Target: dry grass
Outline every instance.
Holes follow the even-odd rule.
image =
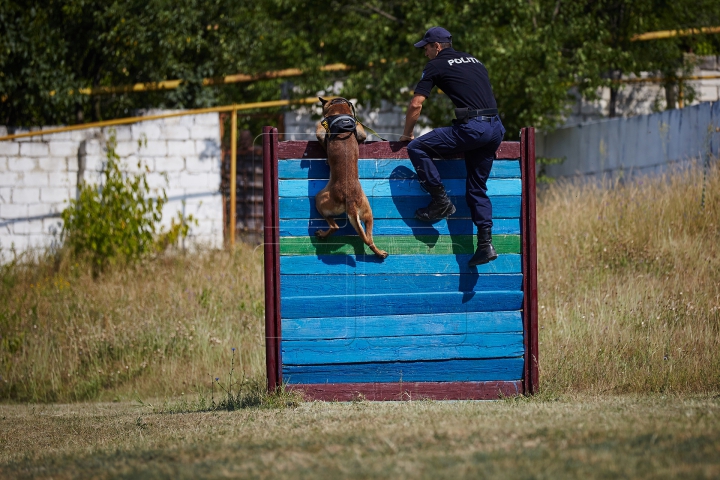
[[[132,269],[115,269],[94,280],[86,268],[50,258],[2,267],[0,283],[0,399],[35,402],[142,399],[145,403],[0,404],[0,477],[187,478],[243,477],[264,478],[618,478],[717,478],[720,474],[720,238],[720,173],[715,167],[705,180],[705,208],[700,208],[703,183],[702,171],[688,171],[666,178],[604,188],[552,185],[541,196],[538,208],[541,395],[531,399],[517,398],[496,402],[298,403],[281,395],[271,398],[261,394],[264,367],[262,269],[260,253],[244,245],[235,253],[213,252],[156,259]],[[250,380],[236,411],[197,412],[206,409],[209,380],[228,371],[232,347],[238,347],[236,372]]]
[[[541,389],[556,395],[569,392],[604,393],[701,393],[720,389],[720,174],[714,167],[705,180],[705,206],[700,209],[704,173],[697,169],[650,181],[602,188],[553,184],[539,198],[538,214]],[[228,374],[231,347],[238,347],[240,374],[253,380],[264,377],[262,266],[261,251],[242,245],[236,253],[216,252],[173,256],[146,262],[133,269],[115,269],[94,280],[87,268],[64,261],[57,264],[50,259],[2,267],[0,282],[0,398],[12,401],[42,402],[175,397],[200,391],[207,396],[211,378]]]
[[[697,168],[656,179],[603,187],[554,185],[541,196],[538,207],[538,230],[541,380],[544,388],[559,392],[579,391],[595,393],[656,392],[694,392],[715,391],[720,388],[720,175],[717,167],[712,167],[704,181],[702,168]],[[700,205],[705,186],[704,209]]]
[[[57,265],[47,258],[31,264],[4,266],[0,288],[0,376],[0,399],[39,402],[125,399],[152,396],[176,396],[195,392],[198,387],[208,390],[212,377],[225,377],[230,367],[231,347],[237,347],[235,377],[256,378],[264,369],[264,335],[262,330],[264,310],[261,251],[242,245],[234,254],[218,251],[156,259],[130,269],[116,268],[94,280],[88,269],[64,260]]]
[[[129,404],[0,405],[0,477],[7,478],[266,478],[539,478],[718,478],[720,474],[720,397],[652,396],[566,396],[560,400],[513,400],[490,402],[305,403],[293,409],[176,414],[154,414],[151,408]]]

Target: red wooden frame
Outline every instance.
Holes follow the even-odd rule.
[[[523,384],[523,390],[525,394],[536,394],[539,385],[538,378],[538,339],[537,310],[537,248],[536,225],[536,183],[535,160],[535,133],[534,128],[522,128],[520,141],[522,190],[521,209],[522,265],[523,271],[523,318],[524,328],[525,360]]]
[[[274,391],[282,382],[280,339],[281,335],[280,306],[280,273],[279,262],[280,254],[279,227],[278,162],[278,129],[271,127],[263,127],[263,187],[264,239],[265,297],[266,366],[268,391]]]
[[[537,393],[538,384],[537,268],[535,153],[535,128],[523,128],[520,142],[503,142],[495,155],[499,159],[520,159],[522,184],[521,215],[524,329],[525,363],[523,379],[519,381],[463,382],[409,382],[387,383],[309,384],[288,385],[288,388],[302,393],[309,400],[347,401],[361,398],[378,401],[420,399],[450,400],[465,399],[495,399],[501,396]],[[317,141],[288,141],[279,143],[277,128],[263,127],[265,293],[266,364],[268,392],[272,392],[282,384],[281,333],[280,305],[278,159],[299,158],[325,158],[325,152]],[[406,142],[373,142],[360,145],[360,158],[407,158]]]

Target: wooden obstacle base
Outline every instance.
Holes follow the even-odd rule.
[[[305,398],[310,400],[333,401],[355,401],[359,400],[380,401],[437,400],[496,400],[503,397],[515,396],[523,392],[522,381],[509,381],[507,382],[413,382],[391,383],[353,383],[288,385],[288,390],[300,393]]]

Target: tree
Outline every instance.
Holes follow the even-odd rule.
[[[618,89],[612,80],[627,72],[660,71],[670,79],[682,63],[682,54],[699,40],[686,37],[653,42],[630,42],[633,35],[650,30],[720,25],[719,2],[712,0],[680,0],[511,0],[504,2],[481,0],[452,1],[448,0],[372,0],[357,2],[302,0],[191,0],[179,3],[166,0],[130,0],[106,2],[81,0],[0,0],[0,122],[18,126],[77,122],[132,115],[137,108],[189,108],[230,103],[278,99],[284,79],[271,79],[245,84],[203,87],[200,79],[237,73],[256,74],[276,69],[301,68],[306,74],[292,79],[292,88],[284,88],[290,96],[308,96],[323,91],[357,99],[362,105],[373,106],[386,99],[404,106],[410,97],[426,61],[421,52],[412,46],[430,26],[442,25],[454,34],[454,47],[471,53],[487,65],[509,138],[516,138],[520,128],[528,125],[549,129],[562,123],[571,99],[567,89],[576,84],[583,95],[592,96],[600,85]],[[78,95],[79,88],[151,82],[179,78],[185,80],[177,90],[100,96]],[[432,125],[448,123],[452,109],[444,95],[432,95],[423,108]],[[351,66],[347,72],[323,72],[321,66],[338,62]]]
[[[270,95],[261,87],[219,89],[202,87],[202,79],[241,71],[254,72],[254,61],[264,68],[264,56],[255,57],[246,53],[268,31],[266,23],[272,22],[254,2],[221,0],[176,2],[165,0],[132,0],[105,2],[94,0],[35,0],[28,2],[0,0],[0,98],[0,121],[5,124],[23,126],[57,123],[72,123],[131,115],[139,108],[188,108],[210,106],[224,100],[227,92],[237,101],[276,98],[276,87]],[[179,78],[185,80],[179,88],[171,91],[95,96],[81,95],[78,90],[85,88],[159,81]]]

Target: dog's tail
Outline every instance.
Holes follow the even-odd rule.
[[[360,237],[363,242],[368,243],[367,235],[360,220],[359,211],[355,210],[354,214],[348,215],[348,219]]]
[[[382,258],[387,258],[388,253],[377,248],[374,243],[372,237],[372,217],[368,217],[367,224],[368,222],[368,231],[367,234],[360,220],[359,212],[356,208],[353,213],[348,212],[348,218],[351,224],[354,228],[363,242],[370,247],[370,248],[374,253]]]

